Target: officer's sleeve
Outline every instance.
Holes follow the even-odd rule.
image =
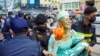
[[[93,36],[91,38],[91,42],[89,44],[90,46],[94,46],[95,45],[97,40],[96,41],[96,37],[95,28],[93,30]]]
[[[11,22],[9,18],[7,18],[5,22],[7,27],[10,29],[11,28],[10,25]]]

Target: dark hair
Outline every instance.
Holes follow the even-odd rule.
[[[31,19],[30,15],[32,14],[25,14],[24,17],[24,19]],[[29,16],[28,17],[28,18],[25,17]]]
[[[90,1],[85,1],[85,4],[88,6],[94,6],[95,2],[95,0],[88,0]]]
[[[97,12],[97,9],[94,7],[90,6],[88,7],[84,10],[84,14],[90,14],[94,12]]]
[[[34,21],[36,25],[39,25],[44,23],[47,22],[47,17],[43,14],[39,14],[35,19]]]

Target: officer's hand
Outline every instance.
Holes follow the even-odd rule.
[[[9,31],[11,35],[14,35],[14,33],[12,29],[9,30]]]
[[[32,31],[31,27],[30,29],[29,27],[29,31]]]
[[[90,53],[93,52],[93,48],[89,46],[85,49]]]
[[[3,40],[4,38],[2,33],[0,33],[0,40]]]
[[[46,56],[56,56],[50,52],[49,52],[45,50],[43,50],[43,54]]]

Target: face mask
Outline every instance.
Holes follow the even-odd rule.
[[[38,26],[37,29],[42,32],[46,32],[45,31],[47,27],[45,26]]]
[[[10,16],[13,18],[15,18],[15,15]]]
[[[90,23],[94,23],[96,19],[96,17],[91,17]]]

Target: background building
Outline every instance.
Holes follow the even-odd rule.
[[[85,1],[87,0],[62,0],[61,3],[61,9],[65,10],[69,10],[80,9],[80,7],[85,7]],[[100,0],[95,0],[95,6],[98,10],[99,12],[100,10]]]
[[[60,4],[61,0],[40,0],[40,5],[43,6],[51,8],[55,8],[60,9]]]
[[[7,8],[8,9],[13,6],[13,0],[0,0],[0,6],[2,6],[2,9],[6,9]]]
[[[100,10],[100,0],[95,0],[95,7],[96,7],[99,12]],[[80,0],[80,4],[83,8],[85,5],[85,0]]]
[[[64,10],[70,10],[79,9],[80,7],[80,0],[62,0],[61,3],[61,9]]]
[[[62,0],[18,0],[19,2],[20,7],[23,8],[34,8],[47,9],[56,9],[54,8],[59,9],[60,7],[60,1]]]
[[[17,3],[18,1],[18,6],[20,6],[21,10],[22,10],[26,12],[30,12],[34,14],[40,13],[44,13],[48,10],[51,10],[60,9],[60,1],[62,0],[18,0]],[[16,3],[15,2],[15,4],[16,4]],[[32,12],[33,11],[35,12]]]
[[[100,10],[100,0],[95,0],[95,5],[98,10],[99,12]]]
[[[6,14],[8,11],[12,11],[14,8],[14,1],[16,0],[0,0],[0,8],[1,12],[0,13],[2,14]],[[4,13],[2,13],[2,12],[3,12]]]

